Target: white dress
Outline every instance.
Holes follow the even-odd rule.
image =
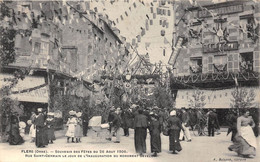
[[[75,130],[77,123],[77,119],[74,117],[70,118],[69,118],[67,123],[68,129],[66,133],[66,136],[69,137],[75,137]]]
[[[29,134],[31,138],[35,138],[36,136],[36,132],[35,125],[33,123],[30,128],[30,130]]]

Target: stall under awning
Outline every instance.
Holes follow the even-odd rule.
[[[19,80],[17,84],[11,91],[11,97],[15,99],[15,97],[18,101],[31,102],[44,103],[48,103],[48,99],[47,84],[45,83],[45,79],[44,77],[34,76],[24,76],[26,77],[22,80],[19,79]],[[0,79],[1,87],[2,87],[11,83],[7,81],[5,81],[6,79],[4,78],[10,78],[14,77],[10,74],[0,74]]]
[[[234,99],[231,93],[231,92],[235,90],[235,88],[231,88],[233,89],[214,90],[199,90],[204,93],[202,94],[205,96],[205,100],[204,101],[205,105],[204,108],[208,108],[223,109],[230,108],[232,103],[231,99]],[[183,90],[178,90],[178,92],[176,98],[176,108],[179,108],[184,107],[189,108],[191,103],[190,100],[194,100],[194,96],[193,98],[192,96],[196,90],[194,89],[185,90],[187,89]],[[260,102],[259,97],[260,99],[260,91],[259,87],[245,87],[249,93],[250,90],[254,91],[255,95],[254,105],[253,107],[259,108]]]

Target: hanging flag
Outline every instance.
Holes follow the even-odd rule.
[[[149,30],[149,24],[148,21],[150,21],[146,19],[146,30]]]
[[[118,17],[116,20],[117,23],[119,23]]]
[[[169,42],[164,36],[164,44],[168,44]]]
[[[123,20],[123,16],[122,15],[120,16],[121,20]]]
[[[163,55],[164,57],[166,52],[164,47],[163,51]]]
[[[131,5],[129,8],[130,12],[131,10]]]
[[[171,16],[171,10],[168,10],[168,16]]]
[[[151,3],[150,3],[152,7],[153,5],[152,1]]]
[[[136,43],[136,39],[134,39],[136,38],[132,39],[132,45],[133,47]]]
[[[128,16],[127,10],[126,12],[125,10],[125,15]]]
[[[160,15],[161,11],[161,9],[159,8],[157,8],[157,15]]]
[[[150,23],[150,25],[153,25],[153,20],[151,18]]]
[[[153,13],[153,19],[156,19],[156,13]]]
[[[146,50],[149,48],[151,43],[150,42],[146,42],[145,45]]]
[[[159,24],[162,25],[162,20],[159,20]]]
[[[151,13],[153,13],[153,7],[150,7]]]
[[[141,27],[142,31],[141,32],[141,36],[145,35],[145,29]]]
[[[141,42],[141,36],[139,35],[137,35],[137,41],[140,42]]]
[[[136,9],[136,3],[134,1],[133,5]]]

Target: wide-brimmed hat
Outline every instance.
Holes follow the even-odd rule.
[[[37,108],[38,113],[39,112],[43,112],[43,108]]]
[[[176,111],[174,110],[170,112],[170,116],[175,116],[176,115]]]
[[[50,116],[54,116],[54,113],[52,112],[48,112],[47,115]]]
[[[83,112],[80,112],[76,113],[77,118],[78,117],[81,117],[82,113]]]
[[[76,112],[72,110],[70,112],[69,110],[69,115],[72,115],[70,116],[76,115]]]

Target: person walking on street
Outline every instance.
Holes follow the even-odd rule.
[[[54,113],[50,112],[47,114],[48,116],[46,120],[47,129],[48,143],[51,144],[53,143],[53,140],[57,139],[55,138],[54,129],[54,123],[55,125],[54,117]]]
[[[215,128],[219,129],[219,124],[217,115],[214,111],[210,110],[208,116],[208,136],[214,136],[215,132]]]
[[[114,120],[115,114],[115,108],[112,106],[110,109],[108,117],[109,129],[108,127],[109,135],[108,134],[109,137],[105,139],[111,141],[112,139],[112,132],[113,134],[112,129],[112,121]]]
[[[182,137],[184,136],[187,142],[191,142],[191,137],[189,129],[190,124],[190,120],[189,115],[186,111],[184,107],[181,109],[182,113],[181,118],[182,124],[182,128],[183,126],[184,130],[182,134],[181,136],[180,134],[180,139],[184,138]]]
[[[182,126],[181,121],[176,115],[176,111],[174,110],[170,112],[170,116],[168,120],[169,134],[169,150],[172,151],[173,154],[177,154],[176,150],[177,151],[179,152],[183,149],[182,148],[180,144],[179,138],[180,134],[180,130],[183,130],[184,132],[184,128]]]
[[[235,137],[236,141],[235,139],[235,143],[227,148],[231,151],[235,151],[240,156],[247,157],[254,156],[256,155],[257,141],[253,131],[254,126],[255,128],[255,123],[252,117],[250,116],[249,115],[249,111],[244,109],[242,110],[241,111],[242,115],[237,119],[237,133]]]
[[[153,154],[152,156],[156,157],[158,152],[159,154],[161,151],[161,139],[160,135],[162,128],[161,121],[160,123],[159,117],[158,115],[154,113],[150,113],[151,119],[151,121],[149,125],[149,130],[151,138],[150,139],[151,151]]]
[[[122,127],[124,131],[124,136],[128,137],[129,135],[129,128],[131,127],[132,123],[132,114],[130,110],[131,109],[126,109],[122,111],[121,115],[122,123]]]
[[[119,108],[117,108],[113,116],[113,120],[111,122],[112,128],[111,126],[111,131],[109,139],[112,140],[112,135],[113,133],[116,137],[116,141],[113,143],[120,143],[120,133],[121,119],[120,115],[121,109]]]
[[[146,153],[146,139],[147,135],[148,121],[147,116],[143,114],[143,109],[140,108],[138,111],[138,114],[135,116],[134,121],[134,140],[136,153],[139,153],[141,155],[144,153]]]

